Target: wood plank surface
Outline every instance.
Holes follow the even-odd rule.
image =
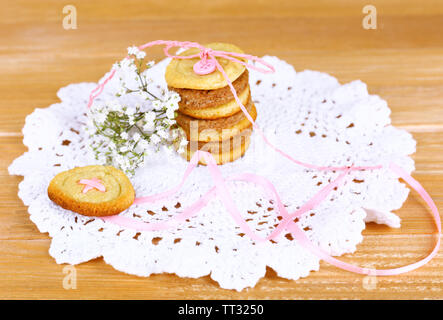
[[[63,286],[65,265],[57,265],[47,252],[51,241],[46,234],[41,234],[30,220],[26,208],[17,196],[18,184],[22,178],[8,175],[7,168],[11,161],[25,151],[21,132],[26,116],[38,107],[43,108],[58,101],[56,93],[59,88],[75,82],[95,82],[124,54],[127,46],[159,39],[232,42],[254,55],[274,55],[286,60],[299,71],[306,69],[328,72],[343,83],[358,79],[367,83],[369,92],[388,100],[393,124],[412,133],[417,142],[415,178],[421,181],[434,199],[439,209],[443,212],[443,36],[443,2],[438,0],[420,1],[383,0],[369,1],[378,10],[377,30],[362,29],[363,9],[367,1],[326,0],[314,1],[274,0],[252,0],[98,1],[75,0],[68,2],[77,8],[78,26],[77,30],[65,30],[62,25],[64,1],[10,1],[0,0],[0,154],[0,248],[0,298],[61,299],[93,298],[100,299],[363,299],[443,299],[443,255],[440,251],[437,257],[424,267],[401,276],[377,277],[375,285],[367,287],[367,278],[337,269],[321,262],[321,269],[303,280],[291,281],[280,278],[270,269],[256,287],[239,292],[221,289],[208,277],[189,279],[165,274],[142,278],[120,273],[99,259],[77,266],[77,289],[66,290]],[[430,251],[435,240],[434,229],[428,210],[416,194],[411,193],[403,208],[397,212],[402,217],[402,227],[398,230],[370,223],[364,233],[365,238],[355,254],[344,256],[344,260],[370,267],[395,267],[415,261]],[[149,53],[154,59],[162,58],[160,50],[155,49]]]

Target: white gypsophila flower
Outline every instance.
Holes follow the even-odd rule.
[[[116,100],[114,100],[109,102],[108,101],[107,106],[109,111],[112,112],[112,111],[117,112],[122,112],[123,110],[123,106]]]
[[[158,111],[162,110],[164,106],[163,107],[163,102],[159,100],[155,100],[152,102],[153,108],[154,110]]]
[[[188,145],[189,141],[185,138],[182,138],[179,145],[181,146],[179,147],[184,147]]]
[[[96,103],[93,103],[91,107],[90,107],[88,111],[88,115],[91,114],[98,112],[102,110],[103,110],[103,106]]]
[[[163,119],[163,123],[169,127],[173,126],[175,123],[176,125],[176,123],[175,119],[171,119],[165,118]]]
[[[148,132],[150,132],[154,130],[155,128],[155,123],[153,122],[148,122],[150,123],[146,123],[143,127],[143,131]]]
[[[169,133],[165,128],[161,127],[160,127],[156,132],[158,136],[159,136],[164,139],[168,140],[170,137]]]
[[[108,144],[108,147],[110,151],[112,151],[116,150],[116,146],[114,142],[112,141],[111,140]]]
[[[176,129],[172,129],[170,133],[171,137],[172,140],[176,140],[179,136],[179,131]]]
[[[120,69],[121,65],[120,66],[120,62],[117,62],[113,64],[112,68],[113,70],[117,70]]]
[[[136,168],[144,165],[152,151],[157,152],[161,150],[168,152],[178,151],[184,153],[187,142],[184,131],[177,126],[175,119],[176,112],[179,107],[180,96],[176,92],[165,90],[154,94],[150,92],[149,86],[152,82],[148,70],[154,65],[154,61],[146,62],[146,68],[142,69],[143,60],[147,54],[133,46],[128,48],[129,57],[117,62],[113,66],[117,73],[115,78],[119,80],[115,89],[117,98],[129,94],[136,94],[138,100],[142,99],[150,102],[139,105],[123,105],[117,100],[109,101],[99,106],[94,104],[87,114],[87,125],[92,129],[88,132],[92,141],[91,147],[93,148],[97,161],[103,164],[114,165],[129,175],[133,175]]]
[[[124,58],[120,61],[118,65],[119,65],[119,69],[120,68],[122,72],[123,70],[128,68],[133,64],[133,60],[130,58],[126,57]]]
[[[156,118],[157,116],[155,112],[151,111],[144,113],[144,120],[148,123],[153,122]]]
[[[173,91],[168,91],[167,95],[167,99],[166,99],[169,103],[176,104],[181,100],[180,95],[177,93]]]
[[[97,124],[101,125],[105,122],[107,118],[107,114],[106,114],[102,112],[98,112],[93,115],[92,118]]]
[[[143,156],[138,160],[137,165],[138,167],[142,167],[145,166],[145,157]]]
[[[168,105],[168,109],[171,109],[175,111],[179,109],[179,106],[178,101],[176,102],[170,102],[169,107]]]
[[[126,140],[130,137],[129,136],[127,132],[122,132],[120,135],[121,138],[125,140]]]
[[[122,76],[126,76],[134,74],[137,70],[137,68],[132,58],[126,58],[126,57],[122,60],[121,60],[119,64],[120,66],[119,70],[119,74]]]
[[[143,139],[139,141],[138,146],[139,146],[145,150],[149,148],[149,142],[146,140]]]
[[[141,137],[140,133],[136,132],[132,135],[132,139],[136,142],[138,142],[141,138]]]
[[[167,108],[166,113],[166,117],[170,120],[176,119],[175,118],[175,110],[171,108]]]
[[[139,140],[134,150],[136,153],[145,155],[144,154],[149,147],[149,142],[143,139],[142,139],[140,140]]]
[[[121,168],[125,172],[129,165],[128,160],[127,158],[120,154],[116,154],[116,155],[112,157],[113,161],[115,165],[115,166]]]
[[[154,130],[155,126],[156,113],[152,111],[150,111],[144,115],[144,119],[145,123],[143,127],[143,130],[149,132]]]
[[[141,60],[145,58],[146,54],[146,52],[142,51],[139,50],[135,55],[137,59]]]
[[[124,110],[124,112],[127,116],[132,117],[135,113],[137,111],[133,108],[126,108],[126,110]]]
[[[129,147],[125,145],[121,147],[120,147],[119,151],[123,153],[127,152],[128,150],[129,152]]]
[[[139,51],[138,47],[136,46],[132,46],[127,48],[128,55],[136,55]]]
[[[184,147],[180,147],[177,149],[177,153],[182,154],[185,152],[185,148]]]
[[[110,136],[114,134],[115,133],[114,130],[113,130],[110,128],[105,128],[103,131],[104,134]]]
[[[155,133],[150,136],[150,140],[151,144],[156,145],[157,145],[161,142],[161,138],[156,134]]]

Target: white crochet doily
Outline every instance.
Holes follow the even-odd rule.
[[[61,101],[44,109],[37,109],[26,118],[23,141],[29,150],[13,162],[9,168],[10,174],[25,176],[19,187],[19,196],[29,208],[30,217],[41,232],[48,232],[52,240],[49,252],[58,263],[78,264],[102,256],[106,262],[122,272],[148,277],[152,273],[174,273],[181,277],[195,278],[208,275],[224,288],[239,290],[254,286],[265,274],[267,265],[281,277],[291,279],[308,276],[310,271],[319,269],[319,259],[302,247],[285,231],[276,242],[256,243],[242,233],[218,199],[211,200],[197,216],[175,229],[156,232],[138,232],[65,210],[52,202],[47,195],[47,186],[56,173],[76,167],[96,163],[88,145],[88,138],[83,129],[86,119],[86,106],[88,97],[96,83],[70,84],[58,91]],[[390,123],[390,110],[385,101],[375,95],[369,95],[365,84],[358,80],[341,86],[335,78],[323,73],[311,71],[296,72],[292,66],[277,58],[266,56],[265,60],[276,68],[275,74],[262,74],[250,69],[251,92],[258,112],[257,123],[274,144],[301,161],[324,166],[373,165],[394,162],[410,172],[414,171],[414,162],[408,155],[415,153],[415,141],[407,132],[394,128]],[[354,252],[361,241],[365,222],[372,221],[399,228],[400,219],[390,211],[400,208],[407,197],[409,189],[389,170],[352,172],[344,185],[330,194],[320,205],[300,218],[297,223],[304,229],[311,240],[333,256]],[[293,212],[339,174],[314,171],[298,166],[278,155],[265,145],[258,134],[253,133],[251,145],[243,158],[220,167],[225,177],[235,173],[253,172],[266,177],[274,183],[289,212]],[[167,219],[194,202],[213,185],[206,166],[200,166],[192,173],[180,195],[153,205],[134,205],[121,214],[145,221],[159,221]],[[188,163],[179,156],[161,151],[131,178],[138,197],[153,194],[172,188],[179,182]],[[230,182],[231,194],[250,227],[262,236],[267,235],[279,221],[276,210],[259,187],[241,182]],[[165,59],[151,70],[154,84],[165,88],[164,71],[169,60]],[[118,80],[112,79],[98,100],[113,99]]]

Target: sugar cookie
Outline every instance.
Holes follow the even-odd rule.
[[[233,114],[239,111],[240,109],[234,98],[229,86],[224,87],[219,89],[211,90],[182,89],[169,87],[169,89],[175,91],[180,95],[181,99],[179,103],[179,110],[183,113],[196,118],[209,119],[214,119],[220,117],[225,117]],[[238,79],[236,79],[233,83],[234,88],[238,94],[241,101],[245,106],[250,93],[248,81],[249,79],[249,75],[248,70],[245,70]]]
[[[166,69],[165,78],[168,86],[175,88],[183,88],[205,90],[211,90],[221,88],[227,86],[227,82],[219,70],[217,70],[206,75],[199,75],[195,73],[193,68],[194,64],[201,60],[198,58],[194,58],[192,59],[172,59]],[[227,59],[216,57],[231,82],[235,81],[245,70],[245,66],[239,63]],[[234,45],[225,43],[210,43],[210,44],[204,46],[216,50],[239,53],[244,53],[241,49]],[[197,48],[191,48],[179,54],[182,56],[187,56],[196,54],[201,51]],[[244,59],[239,59],[240,60],[247,61]]]
[[[134,201],[135,193],[131,182],[123,172],[111,166],[90,165],[92,166],[79,167],[57,174],[50,183],[48,189],[48,197],[57,204],[66,209],[88,216],[107,216],[117,214],[129,208]]]
[[[181,113],[179,111],[176,119],[177,123],[185,132],[189,141],[191,140],[204,142],[215,141],[219,141],[231,138],[252,125],[250,121],[246,117],[244,113],[240,109],[240,111],[231,116],[212,120],[201,119],[197,119]],[[257,116],[257,112],[255,106],[250,99],[245,105],[246,109],[255,122]]]
[[[252,132],[252,126],[244,130],[237,135],[229,139],[224,140],[219,142],[190,142],[182,155],[185,158],[189,161],[192,157],[196,150],[200,150],[208,152],[213,156],[217,164],[220,165],[228,162],[232,162],[244,155],[250,144],[250,136]],[[207,165],[203,158],[199,160],[200,165],[201,164]]]
[[[241,111],[239,104],[238,104],[233,97],[229,102],[220,105],[214,106],[210,106],[203,108],[197,108],[181,105],[178,110],[182,113],[195,118],[204,119],[216,119],[224,117],[228,117],[232,115]],[[250,96],[250,91],[249,86],[243,90],[245,91],[239,93],[238,97],[243,105],[246,105]]]

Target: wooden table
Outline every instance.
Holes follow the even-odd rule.
[[[127,46],[157,39],[190,40],[201,42],[221,41],[236,43],[247,52],[260,56],[266,54],[275,55],[293,64],[297,70],[310,69],[328,72],[344,83],[356,79],[366,82],[370,92],[387,100],[392,112],[393,125],[410,131],[418,142],[414,177],[422,182],[443,212],[443,39],[443,1],[403,1],[397,0],[311,1],[277,0],[267,1],[239,0],[113,1],[6,1],[2,0],[0,15],[0,171],[2,182],[0,193],[0,298],[58,298],[199,299],[229,298],[296,299],[364,298],[368,299],[443,298],[443,253],[439,255],[426,266],[401,276],[378,278],[375,289],[364,289],[362,276],[339,270],[325,263],[321,263],[321,270],[304,279],[291,281],[279,278],[271,269],[255,288],[238,292],[220,289],[210,278],[183,279],[173,275],[155,275],[148,278],[140,278],[118,272],[99,259],[77,266],[77,289],[65,290],[62,286],[64,265],[57,265],[47,252],[51,241],[47,234],[41,234],[30,220],[26,208],[17,196],[18,184],[23,178],[8,175],[7,168],[11,161],[26,150],[22,143],[21,129],[27,116],[37,107],[42,108],[58,101],[56,91],[70,83],[88,81],[95,82],[110,68],[111,64],[123,56]],[[403,226],[398,230],[370,223],[364,233],[364,240],[355,254],[345,256],[342,260],[384,268],[400,266],[418,260],[430,251],[435,240],[434,229],[428,210],[416,194],[412,193],[399,213]],[[369,2],[377,8],[377,30],[367,30],[362,27],[362,8]],[[66,31],[62,26],[63,6],[70,3],[77,8],[78,28]],[[153,50],[153,58],[161,58],[161,52]]]

